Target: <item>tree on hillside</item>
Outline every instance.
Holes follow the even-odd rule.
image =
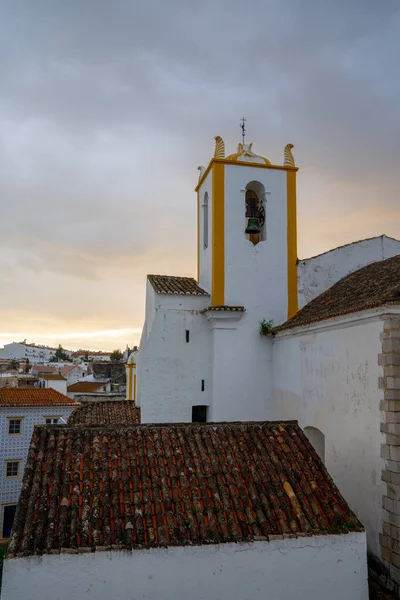
[[[19,361],[15,360],[17,359],[12,359],[7,366],[8,369],[13,370],[18,370],[19,368]]]
[[[110,360],[113,362],[117,362],[121,361],[123,357],[123,353],[118,349],[117,349],[113,351],[110,356]]]
[[[31,366],[30,363],[29,358],[27,358],[25,362],[25,369],[24,367],[25,374],[28,374]]]
[[[51,358],[50,362],[56,362],[71,361],[71,359],[68,355],[64,350],[60,344],[55,352],[54,356]]]

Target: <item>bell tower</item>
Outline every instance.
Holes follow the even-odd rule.
[[[285,146],[283,165],[274,165],[265,157],[255,153],[251,144],[244,144],[244,136],[235,153],[225,156],[225,146],[221,137],[216,136],[214,155],[207,168],[199,167],[200,175],[196,189],[198,197],[198,278],[200,286],[211,292],[211,306],[244,306],[248,318],[252,315],[254,321],[273,321],[276,326],[297,312],[297,236],[296,213],[296,175],[297,171],[292,152],[293,144]]]

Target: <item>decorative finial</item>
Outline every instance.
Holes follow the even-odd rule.
[[[199,174],[199,182],[202,177],[205,171],[205,167],[203,166],[198,166]]]
[[[216,144],[215,147],[214,158],[225,158],[225,145],[223,140],[220,136],[216,136],[215,139]]]
[[[244,147],[244,143],[245,135],[247,131],[245,126],[245,122],[247,121],[243,116],[241,120],[240,126],[242,133],[242,143]]]
[[[288,166],[295,167],[295,162],[291,149],[294,148],[294,145],[290,143],[285,146],[284,153],[284,166]]]

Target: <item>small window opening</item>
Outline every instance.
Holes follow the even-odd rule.
[[[19,475],[19,468],[20,462],[18,461],[7,461],[6,464],[6,478],[17,478]]]
[[[201,391],[203,392],[205,389],[205,381],[206,380],[202,379],[201,386]]]
[[[186,330],[186,343],[190,343],[189,342],[190,333],[189,330]]]
[[[208,248],[208,193],[206,192],[204,196],[204,199],[202,207],[203,213],[203,245],[204,249]]]
[[[192,422],[207,422],[207,417],[208,407],[204,405],[199,405],[197,406],[192,406]]]
[[[21,433],[21,429],[22,419],[9,419],[8,423],[9,425],[9,432],[8,430],[9,435],[20,435]]]

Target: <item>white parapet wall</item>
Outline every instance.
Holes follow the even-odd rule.
[[[194,600],[292,600],[296,599],[319,600],[368,600],[367,578],[366,541],[364,532],[339,535],[324,535],[237,544],[210,545],[127,551],[111,551],[80,554],[64,554],[9,559],[5,561],[3,580],[2,600],[83,600],[126,600],[130,598],[145,600],[179,600],[187,598]]]

